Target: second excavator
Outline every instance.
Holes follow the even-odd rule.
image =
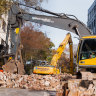
[[[60,58],[67,44],[69,43],[70,51],[70,73],[74,74],[73,73],[73,47],[72,42],[71,35],[72,34],[68,33],[62,43],[61,43],[56,51],[56,52],[52,59],[50,64],[48,65],[45,64],[45,67],[44,65],[40,66],[35,66],[33,72],[33,73],[38,74],[60,74],[60,68],[58,68],[59,66],[58,65],[58,61]]]

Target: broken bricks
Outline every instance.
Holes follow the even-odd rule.
[[[26,75],[14,74],[12,73],[0,72],[0,79],[1,87],[14,88],[23,88],[33,90],[42,90],[55,91],[59,91],[60,93],[60,89],[61,91],[65,83],[63,82],[66,82],[68,79],[69,77],[69,79],[72,78],[72,75],[68,74],[54,75],[40,75],[36,74]]]

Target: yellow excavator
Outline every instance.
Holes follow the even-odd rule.
[[[33,72],[33,73],[38,74],[59,74],[60,73],[60,69],[58,68],[58,64],[57,64],[59,59],[60,59],[61,56],[67,44],[69,43],[70,51],[70,65],[71,67],[72,66],[71,68],[70,66],[70,74],[71,72],[73,75],[73,47],[72,42],[71,35],[72,34],[68,33],[65,38],[56,51],[56,53],[53,57],[50,64],[49,65],[45,64],[44,66],[44,63],[41,67],[41,65],[39,66],[35,66]]]

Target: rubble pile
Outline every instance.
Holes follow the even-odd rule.
[[[66,73],[57,75],[37,75],[39,74],[24,75],[16,74],[4,72],[0,72],[0,87],[13,88],[20,88],[34,90],[41,90],[56,91],[56,96],[96,96],[96,76],[95,76],[96,74],[93,74],[89,72],[90,73],[86,72],[82,73],[82,79],[76,79],[76,77]]]
[[[79,80],[75,79],[73,80],[69,80],[68,83],[68,90],[67,88],[66,93],[67,95],[65,96],[96,96],[96,80],[90,81],[92,80]]]
[[[95,77],[96,74],[93,74],[89,72],[85,72],[83,73],[82,74],[82,79],[74,79],[68,80],[68,88],[67,88],[65,93],[67,94],[64,96],[96,96],[96,75]]]
[[[45,90],[54,91],[61,90],[63,85],[65,84],[63,83],[70,79],[72,79],[72,75],[68,74],[54,75],[39,75],[35,74],[27,75],[22,75],[9,73],[3,72],[4,73],[0,72],[0,85],[1,87],[12,88],[22,88],[34,90]]]
[[[2,67],[5,72],[12,73],[17,73],[23,75],[25,74],[24,65],[25,64],[21,63],[17,60],[10,60],[10,61],[3,65]]]

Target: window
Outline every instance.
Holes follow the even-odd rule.
[[[80,56],[80,60],[87,59],[91,58],[92,55],[94,59],[96,55],[96,39],[87,39],[85,40],[84,40],[82,45],[81,48]],[[93,45],[94,45],[94,46],[93,47]]]

